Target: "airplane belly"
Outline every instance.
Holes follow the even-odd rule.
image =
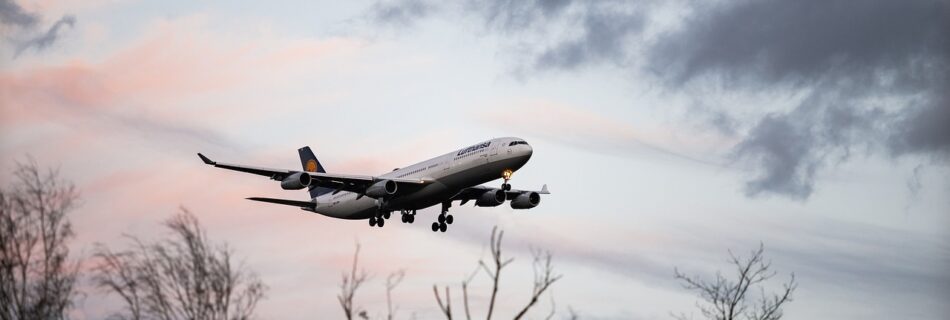
[[[440,181],[426,186],[421,189],[410,194],[404,195],[392,200],[391,207],[398,209],[416,210],[426,208],[442,202],[455,195],[459,190],[450,188]]]
[[[366,219],[374,215],[376,211],[376,204],[375,199],[368,197],[363,197],[363,198],[345,201],[318,206],[315,211],[320,214],[336,218],[353,220]]]

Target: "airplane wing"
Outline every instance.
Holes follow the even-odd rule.
[[[401,187],[418,187],[429,183],[429,181],[418,179],[390,178],[380,178],[372,176],[360,175],[353,175],[329,173],[305,172],[313,178],[311,184],[313,185],[335,189],[341,191],[348,191],[363,194],[368,187],[377,182],[385,180],[391,180],[397,183]],[[266,176],[273,180],[282,181],[287,177],[300,171],[249,166],[216,162],[212,160],[200,153],[198,155],[204,163],[215,167],[259,175]]]
[[[465,188],[452,198],[452,200],[460,200],[463,202],[459,205],[463,205],[467,202],[479,198],[485,191],[498,189],[481,185],[479,186]],[[513,189],[506,192],[506,199],[512,199],[523,193],[535,192],[539,194],[550,194],[545,183],[542,187],[540,191],[523,190]]]

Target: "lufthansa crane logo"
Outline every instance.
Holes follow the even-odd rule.
[[[308,160],[306,164],[306,171],[311,172],[316,172],[318,168],[316,160],[312,159],[310,160]]]

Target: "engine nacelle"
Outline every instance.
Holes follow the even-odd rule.
[[[384,180],[376,183],[368,187],[365,192],[366,195],[375,198],[386,197],[395,194],[398,186],[396,182],[392,180]]]
[[[482,207],[492,207],[497,206],[503,204],[506,200],[506,192],[500,189],[492,189],[485,192],[480,196],[476,200],[475,205]]]
[[[302,189],[309,186],[312,180],[310,175],[304,172],[298,172],[288,176],[281,181],[281,187],[286,190],[297,190]]]
[[[536,207],[540,202],[540,195],[536,192],[527,192],[520,194],[511,200],[510,204],[513,209],[528,209]]]

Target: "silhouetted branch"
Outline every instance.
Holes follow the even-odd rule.
[[[561,275],[555,275],[551,261],[552,256],[548,251],[532,250],[533,257],[534,277],[534,285],[531,297],[528,303],[514,318],[515,320],[520,319],[526,314],[528,310],[536,304],[539,298],[550,286],[552,284],[561,278]]]
[[[358,266],[358,257],[361,245],[358,242],[354,253],[352,266],[349,274],[343,273],[340,287],[342,292],[338,295],[338,300],[342,308],[343,308],[346,319],[352,320],[354,312],[353,299],[356,292],[359,288],[368,278],[368,274],[364,269],[357,272]],[[365,316],[365,312],[361,315]]]
[[[453,319],[452,318],[450,302],[450,292],[448,286],[445,287],[445,301],[444,305],[443,302],[438,291],[438,287],[435,285],[433,285],[433,291],[439,307],[441,311],[446,317],[449,320]]]
[[[504,231],[498,231],[497,226],[492,229],[490,241],[490,249],[493,261],[492,269],[483,261],[478,262],[482,268],[493,281],[492,291],[489,302],[488,311],[486,319],[490,320],[494,310],[497,293],[499,289],[500,273],[503,268],[513,261],[512,257],[506,260],[502,258],[501,245]]]
[[[395,272],[391,273],[387,278],[386,283],[386,291],[387,307],[388,311],[387,316],[387,320],[392,320],[394,316],[396,311],[398,311],[398,305],[395,311],[391,301],[391,292],[401,283],[404,278],[405,274],[405,270],[400,269]]]
[[[743,259],[729,252],[730,257],[729,262],[734,266],[738,281],[733,281],[717,272],[714,280],[710,281],[688,276],[674,269],[675,277],[683,282],[686,289],[698,291],[706,305],[696,304],[703,316],[709,319],[726,320],[732,320],[742,318],[753,320],[776,320],[782,317],[781,306],[787,302],[791,301],[791,295],[797,286],[793,273],[789,282],[784,284],[784,290],[782,294],[768,297],[762,289],[762,299],[750,308],[750,304],[756,303],[749,301],[748,294],[751,287],[759,284],[775,276],[776,272],[770,271],[771,263],[763,259],[764,246],[760,244],[759,249],[752,251],[749,259]],[[678,319],[686,319],[685,315],[679,315]]]

